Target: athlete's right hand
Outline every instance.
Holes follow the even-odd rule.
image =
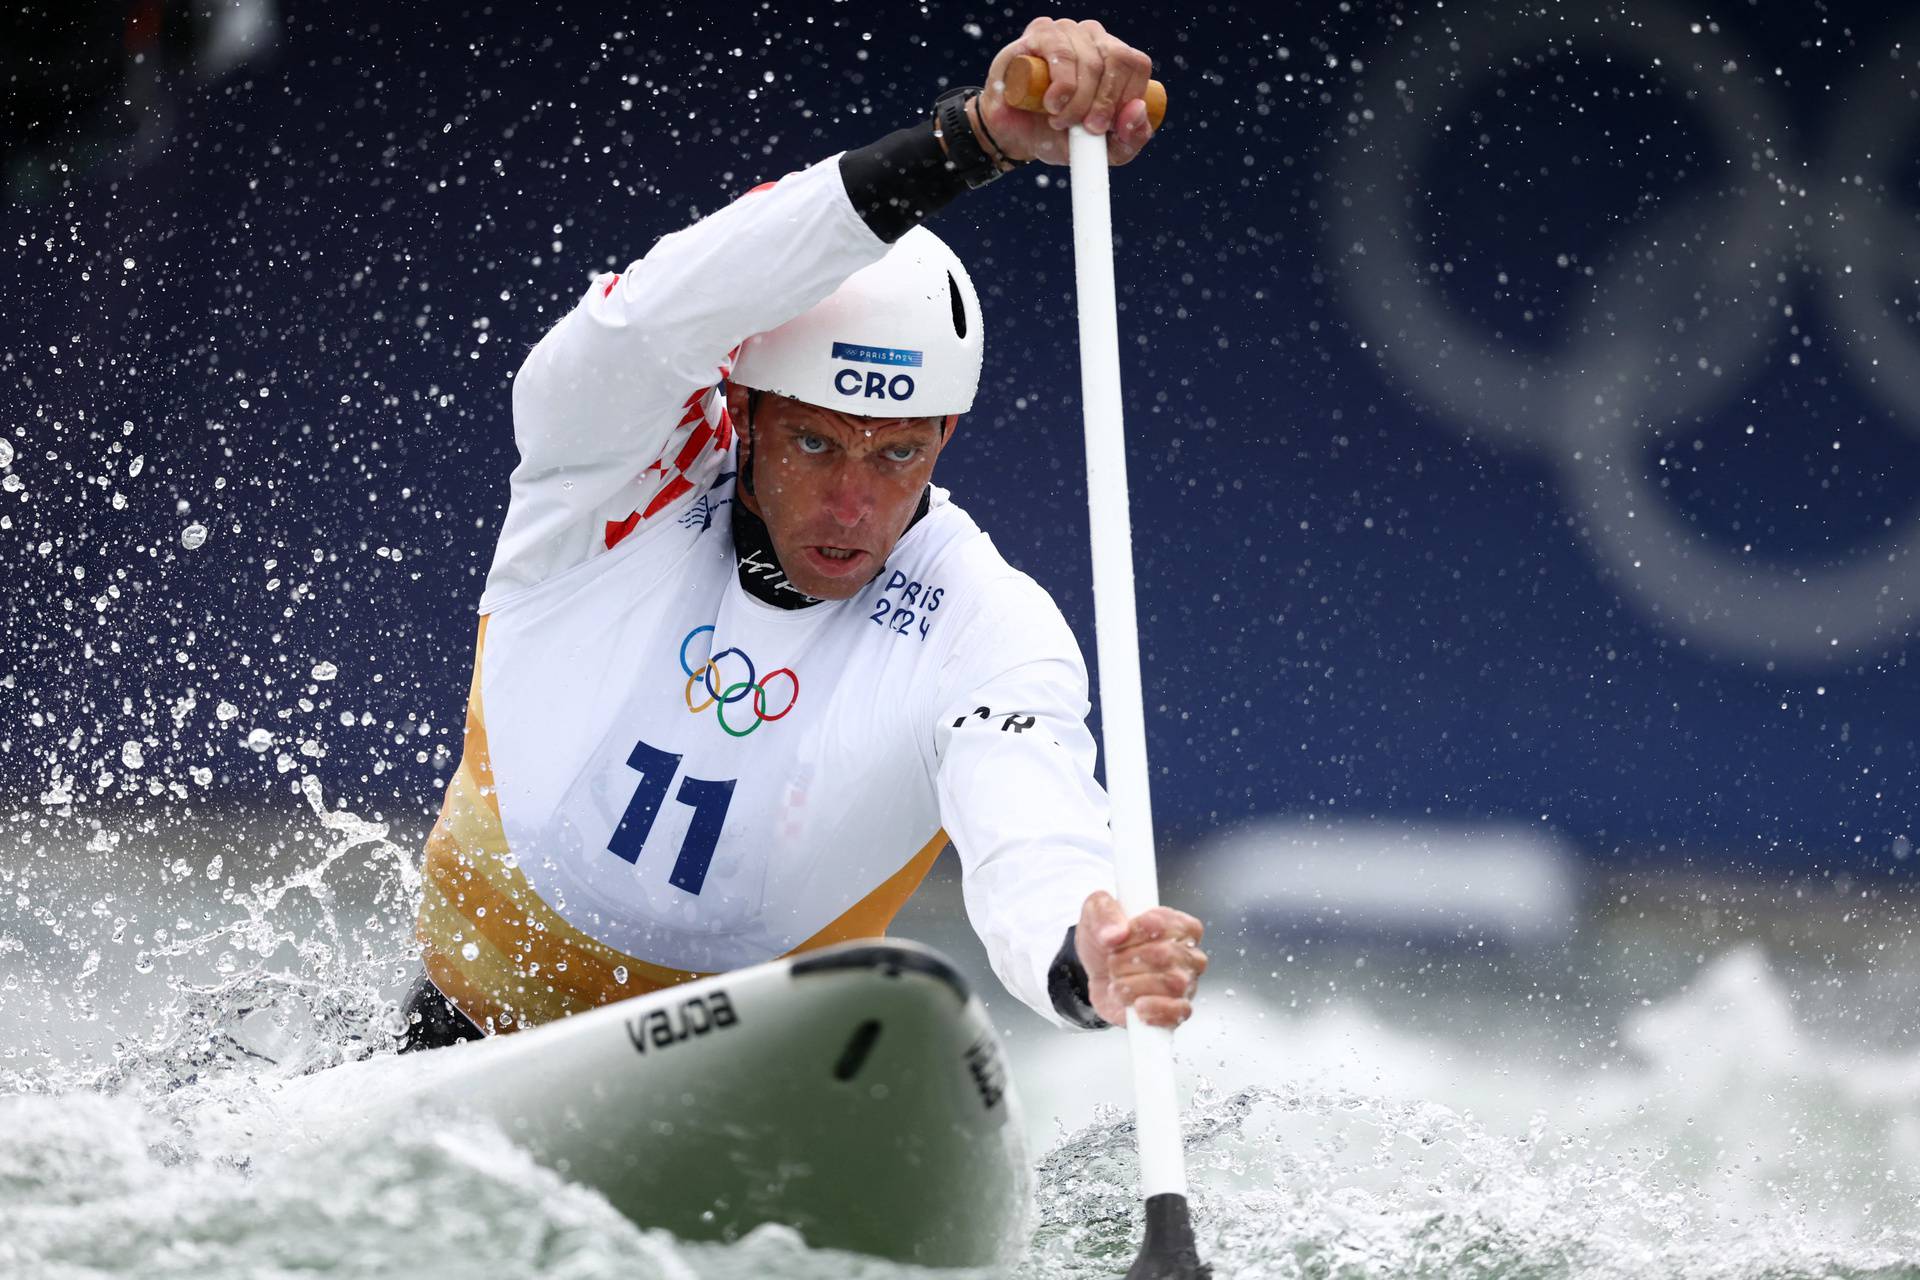
[[[1038,160],[1059,166],[1068,163],[1068,128],[1077,123],[1093,134],[1106,134],[1110,165],[1122,165],[1133,159],[1152,137],[1144,98],[1151,71],[1150,57],[1108,33],[1099,22],[1038,18],[995,56],[976,110],[985,123],[986,133],[1012,161]],[[1050,83],[1043,99],[1046,114],[1018,110],[1006,102],[1004,81],[1008,64],[1019,55],[1036,55],[1047,62]]]

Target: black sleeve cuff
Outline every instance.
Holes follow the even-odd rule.
[[[947,161],[930,120],[885,136],[869,145],[847,151],[840,157],[840,173],[853,206],[876,236],[890,244],[969,189],[958,169]]]
[[[1070,1024],[1089,1030],[1103,1029],[1112,1026],[1094,1010],[1090,1002],[1089,976],[1078,957],[1076,945],[1077,924],[1067,930],[1063,944],[1048,972],[1048,992],[1054,1009]]]

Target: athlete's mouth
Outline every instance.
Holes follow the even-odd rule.
[[[869,552],[856,548],[849,548],[826,545],[812,545],[805,548],[805,558],[814,571],[828,577],[837,578],[859,572],[869,558]]]

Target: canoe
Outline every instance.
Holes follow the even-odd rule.
[[[430,1112],[486,1118],[563,1176],[595,1189],[635,1222],[691,1239],[732,1240],[764,1222],[790,1225],[811,1244],[930,1266],[988,1265],[1010,1261],[1024,1243],[1031,1179],[1018,1109],[998,1035],[956,969],[938,953],[917,945],[889,941],[850,943],[641,996],[527,1031],[429,1052],[351,1064],[288,1083],[277,1108],[306,1132],[337,1133]]]

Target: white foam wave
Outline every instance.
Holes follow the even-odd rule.
[[[1785,989],[1755,948],[1740,948],[1707,965],[1690,989],[1629,1019],[1622,1036],[1635,1062],[1580,1071],[1502,1055],[1501,1045],[1415,1038],[1373,1021],[1357,1005],[1297,1018],[1244,1005],[1199,1024],[1181,1049],[1189,1070],[1216,1069],[1233,1088],[1199,1087],[1186,1115],[1196,1217],[1221,1274],[1253,1276],[1806,1277],[1920,1274],[1920,1057],[1863,1055],[1822,1046],[1795,1023]],[[1057,1143],[1040,1167],[1041,1222],[1025,1275],[1059,1278],[1110,1273],[1139,1237],[1131,1124],[1104,1106],[1097,1121]],[[1124,1098],[1125,1077],[1099,1073],[1094,1056],[1108,1048],[1081,1041],[1030,1059],[1022,1078],[1097,1080],[1095,1091]]]

